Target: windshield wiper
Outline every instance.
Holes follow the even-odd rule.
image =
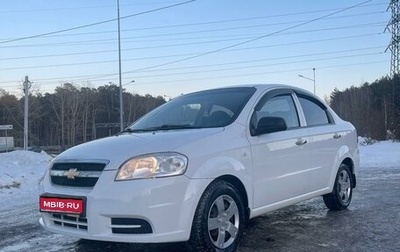
[[[194,127],[189,124],[165,124],[158,127],[160,130],[164,130],[181,129],[189,129]]]
[[[137,129],[127,128],[117,134],[118,135],[119,135],[123,133],[130,133],[147,132],[165,130],[184,129],[191,129],[196,128],[188,124],[164,124],[160,126],[151,127],[147,128]]]
[[[183,129],[190,129],[195,128],[189,124],[162,124],[164,125],[154,127],[150,127],[150,128],[143,129],[143,131],[153,131],[166,130]]]
[[[123,133],[132,133],[137,131],[130,129],[132,128],[125,128],[125,129],[117,133],[116,136],[117,136]]]

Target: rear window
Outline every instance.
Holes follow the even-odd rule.
[[[332,123],[329,114],[326,107],[321,103],[320,102],[308,97],[299,96],[299,100],[301,104],[305,117],[307,125],[308,126],[315,126],[328,124]]]

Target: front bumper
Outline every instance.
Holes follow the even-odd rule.
[[[75,236],[83,239],[122,242],[129,242],[152,243],[185,241],[189,240],[194,213],[202,193],[211,181],[207,179],[190,179],[185,176],[168,177],[164,178],[123,181],[113,181],[117,171],[104,171],[95,186],[91,189],[73,188],[51,185],[47,176],[42,183],[41,193],[56,195],[63,197],[86,197],[85,217],[55,213],[41,213],[40,224],[46,229],[52,232]]]

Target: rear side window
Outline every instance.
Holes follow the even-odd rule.
[[[255,111],[255,113],[253,116],[253,120],[255,120],[254,125],[257,125],[258,121],[263,117],[279,117],[285,120],[288,129],[299,127],[299,122],[296,109],[291,94],[286,94],[284,95],[279,95],[267,100],[261,101],[266,103],[258,104],[259,109]]]
[[[326,107],[323,104],[308,97],[304,97],[300,96],[298,97],[304,113],[307,125],[308,126],[315,126],[328,124],[332,123],[331,117],[330,117]]]

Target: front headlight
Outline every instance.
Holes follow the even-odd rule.
[[[126,161],[120,168],[117,175],[115,179],[116,181],[149,178],[172,176],[180,175],[185,173],[187,167],[188,161],[187,157],[183,156],[182,154],[176,153],[156,153],[143,156],[135,157]]]

